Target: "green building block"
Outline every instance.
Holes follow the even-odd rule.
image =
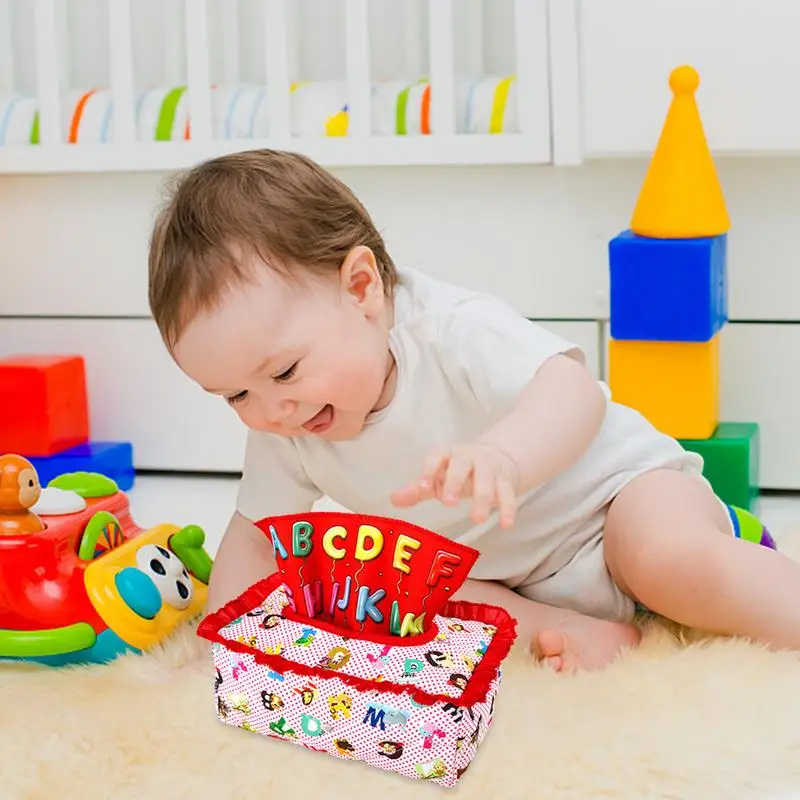
[[[680,440],[681,445],[687,450],[695,452],[704,458],[704,474],[711,484],[717,494],[724,502],[751,511],[755,509],[759,491],[759,428],[757,423],[738,423],[724,422],[719,424],[711,438],[702,440],[696,439]]]

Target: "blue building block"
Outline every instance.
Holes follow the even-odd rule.
[[[657,341],[707,342],[728,322],[727,235],[706,238],[665,240],[639,236],[628,230],[613,238],[609,244],[610,286],[610,334],[613,339]]]
[[[97,472],[114,480],[121,491],[128,491],[133,485],[135,476],[132,445],[124,442],[89,442],[60,452],[50,457],[27,457],[37,471],[41,485],[45,486],[54,478],[62,473],[81,471]]]

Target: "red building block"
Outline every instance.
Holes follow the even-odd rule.
[[[16,356],[0,360],[0,453],[17,453],[30,457],[46,457],[89,440],[89,419],[84,360],[78,356],[54,356]]]

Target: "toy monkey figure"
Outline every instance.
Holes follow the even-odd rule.
[[[41,488],[36,471],[30,461],[18,455],[8,454],[0,456],[0,535],[15,535],[36,533],[44,530],[45,526],[41,519],[29,509],[36,504],[41,495]]]

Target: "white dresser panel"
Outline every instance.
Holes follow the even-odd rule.
[[[0,319],[0,355],[23,353],[82,354],[86,362],[90,410],[91,437],[96,440],[128,441],[133,443],[136,468],[187,470],[237,470],[241,468],[245,432],[234,412],[221,399],[210,396],[190,381],[175,365],[167,354],[154,323],[149,320],[62,320],[39,319],[18,320]]]
[[[86,359],[91,421],[91,437],[97,440],[120,440],[133,442],[135,463],[139,469],[237,471],[241,469],[245,430],[235,413],[220,399],[206,394],[181,373],[169,357],[151,320],[102,320],[0,319],[0,356],[23,353],[77,354]],[[566,322],[546,322],[546,326],[584,348],[590,368],[598,374],[599,326],[594,323]]]
[[[732,422],[757,422],[760,428],[760,480],[762,488],[800,490],[800,406],[796,399],[800,396],[800,325],[788,324],[735,323],[725,326],[720,343],[720,368],[721,420]],[[607,349],[608,329],[605,325],[604,340]]]
[[[764,488],[800,490],[800,341],[800,325],[784,324],[735,324],[729,326],[721,343],[721,402],[723,419],[734,421],[754,421],[760,423],[761,445],[761,483]]]
[[[667,81],[672,68],[688,62],[700,72],[701,83],[697,96],[710,145],[716,152],[797,152],[800,148],[800,106],[786,99],[794,96],[800,61],[800,4],[792,0],[579,0],[579,25],[582,134],[585,156],[648,154],[655,146],[671,96]]]
[[[339,170],[340,175],[366,204],[397,265],[414,267],[441,279],[498,295],[528,317],[593,318],[604,313],[605,301],[598,292],[604,280],[604,243],[597,239],[594,220],[610,191],[601,172],[565,172],[533,167],[440,167],[391,169],[370,168]],[[27,177],[4,176],[0,183],[0,217],[7,235],[0,251],[0,272],[4,277],[0,301],[0,315],[68,315],[147,316],[147,253],[152,219],[162,197],[164,174],[104,174]],[[624,227],[628,208],[617,220]]]

